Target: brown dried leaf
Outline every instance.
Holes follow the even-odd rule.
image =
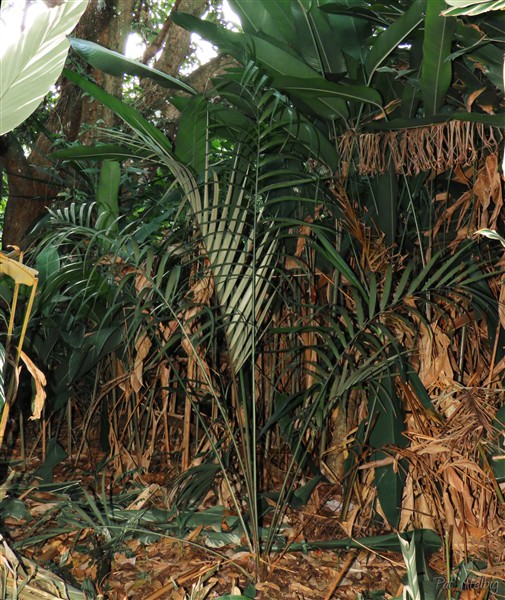
[[[33,404],[33,414],[30,418],[31,420],[40,419],[42,411],[44,407],[46,396],[45,387],[47,383],[46,378],[42,371],[37,367],[24,351],[21,351],[21,358],[34,380],[36,388],[36,392]]]
[[[477,90],[476,90],[468,95],[466,102],[466,107],[468,112],[471,112],[471,108],[476,99],[485,91],[485,88],[481,88]]]
[[[152,345],[152,343],[146,333],[142,333],[137,339],[135,346],[136,354],[134,366],[130,379],[131,386],[136,393],[139,392],[143,384],[143,368],[144,360],[147,356]]]
[[[425,455],[423,454],[433,455],[443,453],[451,453],[451,448],[439,443],[433,442],[418,450],[417,453],[419,455]]]

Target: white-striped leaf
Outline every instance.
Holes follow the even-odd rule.
[[[474,233],[474,235],[481,235],[490,239],[498,241],[505,247],[505,240],[499,233],[494,230],[493,230],[485,228],[479,230]]]
[[[416,551],[414,537],[410,542],[399,535],[398,536],[404,560],[407,570],[408,585],[404,586],[404,598],[412,600],[422,600],[421,595],[417,570]]]
[[[464,15],[475,16],[487,12],[497,10],[505,10],[505,0],[446,0],[446,3],[451,7],[442,12],[442,15],[447,16],[460,16]]]
[[[34,3],[16,1],[12,2],[4,2],[0,9],[0,135],[7,133],[20,124],[33,113],[62,72],[69,48],[69,43],[66,36],[73,30],[86,8],[88,0],[68,0],[59,6],[51,8],[39,0]]]

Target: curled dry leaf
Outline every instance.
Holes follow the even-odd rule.
[[[42,411],[44,407],[46,396],[45,387],[47,383],[45,375],[33,362],[26,354],[24,351],[21,351],[21,359],[34,379],[36,390],[35,398],[33,404],[33,415],[29,418],[33,420],[40,419]]]

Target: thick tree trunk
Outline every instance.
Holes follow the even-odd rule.
[[[4,214],[3,247],[5,249],[12,245],[21,245],[21,241],[25,235],[27,227],[24,223],[30,224],[37,220],[47,203],[47,186],[36,180],[36,174],[23,153],[23,149],[13,134],[8,134],[2,137],[1,161],[3,170],[8,176],[8,200]]]

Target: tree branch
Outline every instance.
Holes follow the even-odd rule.
[[[173,12],[178,10],[182,0],[175,0],[170,14],[165,21],[157,37],[151,45],[147,46],[142,58],[142,62],[146,64],[160,51],[166,42],[168,37],[170,28],[173,24],[172,18],[171,16]]]

